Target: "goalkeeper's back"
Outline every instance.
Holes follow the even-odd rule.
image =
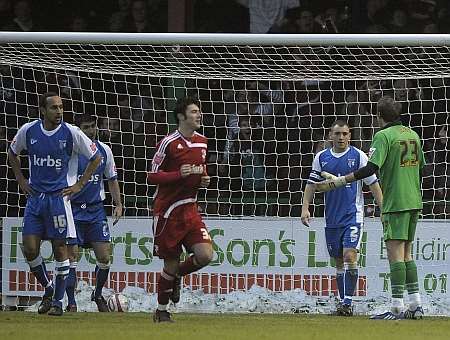
[[[383,213],[394,212],[418,209],[422,209],[422,202],[420,182],[421,182],[421,169],[423,168],[425,161],[420,139],[416,132],[402,124],[398,118],[399,114],[391,116],[387,115],[383,116],[383,112],[379,112],[379,116],[383,119],[386,124],[382,129],[375,134],[369,154],[369,162],[376,164],[379,169],[380,180],[383,193]],[[395,119],[389,120],[390,116]]]

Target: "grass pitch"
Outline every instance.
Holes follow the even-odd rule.
[[[142,339],[155,339],[216,340],[229,339],[233,340],[268,339],[274,340],[283,339],[329,339],[338,340],[358,339],[404,340],[449,339],[450,329],[450,318],[429,317],[422,320],[380,321],[369,320],[365,317],[357,317],[347,318],[316,315],[228,314],[175,314],[173,318],[176,322],[172,324],[154,324],[149,313],[66,313],[61,317],[54,317],[28,312],[0,312],[0,338],[5,340],[26,339],[32,340],[45,339],[77,339],[84,340],[93,339],[106,340],[125,339],[129,340]]]

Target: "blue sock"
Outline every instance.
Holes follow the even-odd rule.
[[[336,278],[338,290],[341,302],[344,298],[344,271],[341,269],[337,269],[336,274]]]
[[[109,263],[105,264],[98,262],[96,268],[95,267],[96,277],[96,285],[94,293],[94,298],[99,298],[102,294],[102,290],[108,278],[110,266]]]
[[[68,299],[68,304],[71,305],[76,305],[75,295],[75,291],[77,283],[76,271],[77,263],[78,262],[70,262],[70,267],[66,282],[66,292]]]
[[[47,297],[52,296],[54,290],[52,281],[50,281],[49,276],[48,278],[46,267],[41,256],[37,256],[34,260],[30,261],[28,261],[29,267],[30,265],[30,270],[34,275],[35,276],[37,281],[45,288],[45,291],[44,296]]]
[[[56,260],[55,271],[55,290],[53,298],[52,304],[57,306],[62,307],[62,302],[66,288],[66,279],[69,273],[70,263],[68,259],[60,262]]]
[[[351,305],[352,303],[352,298],[354,294],[358,279],[358,271],[357,264],[355,263],[345,263],[344,266],[345,266],[344,279],[344,304]]]

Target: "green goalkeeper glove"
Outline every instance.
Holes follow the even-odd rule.
[[[324,181],[316,184],[316,190],[323,192],[326,192],[346,185],[347,183],[344,176],[337,177],[327,172],[323,171],[322,173],[321,171],[321,176],[327,180]]]

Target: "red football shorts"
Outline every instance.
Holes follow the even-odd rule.
[[[198,243],[211,243],[211,239],[209,235],[206,227],[197,209],[197,204],[189,203],[175,208],[171,213],[167,219],[162,216],[154,216],[153,221],[154,246],[153,255],[163,259],[178,258],[183,251],[182,246],[190,253],[192,246]]]

